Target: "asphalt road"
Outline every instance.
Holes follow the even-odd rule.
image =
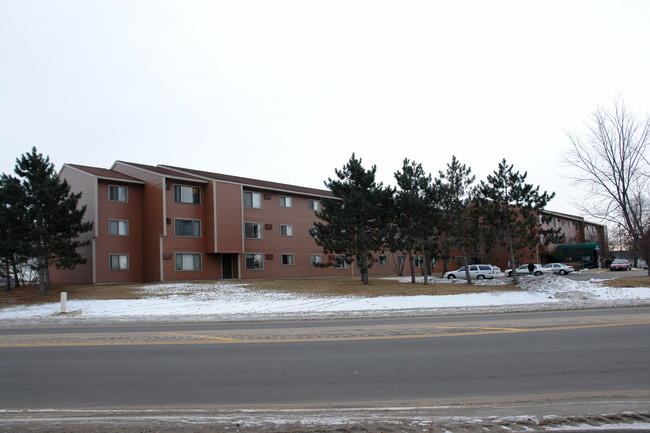
[[[541,396],[558,395],[586,398],[633,397],[647,400],[650,385],[650,308],[466,316],[283,323],[226,324],[62,329],[0,329],[0,406],[4,409],[62,409],[180,407],[258,407],[268,405],[333,405],[421,404],[427,402],[469,399],[498,401],[534,399]]]

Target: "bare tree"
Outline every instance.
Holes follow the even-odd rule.
[[[650,144],[650,117],[640,121],[625,105],[624,101],[620,97],[613,100],[612,107],[607,109],[599,105],[586,125],[587,129],[581,133],[567,132],[571,147],[571,151],[564,159],[573,170],[571,177],[577,185],[584,187],[588,194],[586,202],[581,204],[581,210],[592,217],[604,221],[614,228],[621,227],[631,249],[648,263],[650,256],[650,165],[648,151]]]

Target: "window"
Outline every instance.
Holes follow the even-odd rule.
[[[128,196],[127,191],[128,193],[128,191],[127,187],[117,186],[109,186],[109,200],[112,201],[127,202]]]
[[[309,237],[314,238],[316,237],[317,231],[316,233],[316,228],[312,226],[312,227],[309,228]]]
[[[201,271],[201,253],[177,253],[175,257],[175,270],[180,271]]]
[[[308,200],[308,206],[309,210],[311,210],[318,211],[320,207],[320,202],[316,200],[310,200],[312,199]]]
[[[378,262],[381,266],[383,263],[383,265],[387,264],[387,257],[384,255],[380,255],[378,261]]]
[[[322,263],[321,256],[320,254],[310,254],[310,265],[318,265]]]
[[[121,220],[109,220],[109,235],[120,236],[128,236],[128,226],[127,221]]]
[[[251,208],[261,208],[261,195],[260,193],[248,192],[244,192],[244,207]]]
[[[400,265],[404,265],[406,262],[406,257],[402,255],[399,255],[398,258],[398,262]]]
[[[280,196],[280,207],[288,207],[288,208],[292,207],[292,197]]]
[[[263,270],[263,254],[245,254],[245,270]]]
[[[175,219],[175,236],[184,237],[201,237],[200,228],[200,220]]]
[[[293,226],[291,225],[280,225],[281,235],[281,236],[285,236],[289,237],[293,236]]]
[[[281,261],[282,265],[293,265],[294,263],[294,255],[292,254],[282,254],[281,257]]]
[[[109,257],[109,269],[114,270],[128,270],[128,255],[115,254],[111,254]]]
[[[262,237],[262,224],[260,223],[245,223],[245,238],[252,239],[261,239]]]
[[[339,269],[347,269],[348,267],[348,263],[344,255],[336,255],[336,268]]]
[[[200,188],[196,187],[187,186],[179,185],[174,185],[174,189],[173,198],[174,202],[187,203],[196,204],[200,204]]]
[[[424,261],[422,256],[415,256],[414,259],[414,267],[418,268],[423,266]]]

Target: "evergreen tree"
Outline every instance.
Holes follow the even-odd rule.
[[[404,252],[408,255],[411,274],[411,282],[415,284],[415,270],[413,254],[423,254],[423,269],[424,283],[428,284],[429,266],[437,244],[439,231],[437,221],[439,214],[436,207],[437,200],[433,181],[430,174],[426,174],[421,164],[404,159],[402,171],[395,172],[394,176],[397,182],[398,189],[395,195],[394,220],[394,226],[395,230],[391,237],[393,248]]]
[[[22,185],[25,191],[25,216],[30,226],[28,254],[36,259],[39,276],[40,293],[43,297],[49,286],[49,265],[53,264],[58,268],[72,269],[76,264],[86,263],[78,252],[77,248],[89,244],[79,240],[79,235],[92,230],[92,223],[83,221],[86,207],[77,208],[81,194],[71,193],[69,184],[65,180],[61,181],[48,157],[38,154],[35,147],[29,153],[23,155],[17,162],[15,171],[22,179]]]
[[[539,244],[541,235],[550,234],[540,228],[540,213],[555,194],[549,194],[545,191],[540,194],[539,188],[525,182],[528,173],[521,174],[512,170],[514,165],[508,165],[504,158],[496,171],[487,177],[487,182],[481,181],[477,190],[478,194],[477,209],[480,213],[484,229],[492,232],[492,236],[499,238],[503,246],[507,247],[513,271],[514,284],[518,284],[518,277],[515,271],[517,264],[517,253],[524,248],[532,248]]]
[[[15,288],[20,286],[19,272],[18,268],[26,261],[27,238],[29,231],[27,225],[24,211],[25,207],[25,192],[19,180],[14,177],[3,174],[0,178],[0,260],[2,268],[0,272],[5,274],[7,291],[11,286],[11,275],[13,271]]]
[[[469,250],[478,243],[480,237],[475,206],[472,205],[473,187],[475,176],[471,174],[471,169],[462,164],[453,155],[451,163],[447,164],[446,172],[440,171],[437,181],[441,194],[441,204],[444,212],[445,232],[449,236],[450,244],[454,247],[460,249],[466,272],[466,283],[471,283],[468,254]]]
[[[321,220],[314,223],[316,231],[316,243],[324,249],[325,254],[333,253],[343,255],[348,263],[358,260],[361,274],[361,281],[368,285],[368,270],[371,265],[370,252],[381,250],[384,244],[392,205],[393,189],[375,181],[376,165],[369,170],[363,168],[361,159],[356,159],[354,153],[347,164],[340,170],[335,169],[337,179],[329,179],[325,184],[336,198],[322,200],[322,209],[315,214]]]

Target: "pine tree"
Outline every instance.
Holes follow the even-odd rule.
[[[30,229],[26,226],[26,220],[24,211],[25,205],[25,192],[19,180],[14,177],[3,174],[0,178],[0,260],[6,281],[6,287],[8,291],[11,286],[11,277],[12,271],[14,276],[14,284],[16,288],[20,286],[19,272],[18,269],[27,259],[25,252],[27,248],[27,237]]]
[[[428,284],[429,267],[431,257],[434,253],[437,245],[439,230],[436,191],[431,175],[426,174],[421,164],[404,159],[402,171],[395,172],[394,176],[397,182],[398,189],[395,195],[394,220],[395,231],[391,237],[393,248],[408,253],[411,274],[411,282],[415,284],[415,270],[413,254],[421,253],[424,258],[423,265],[424,284]]]
[[[525,182],[528,173],[521,174],[512,170],[514,165],[508,165],[504,158],[496,171],[487,177],[487,182],[481,181],[477,190],[478,194],[477,208],[481,215],[484,230],[491,231],[491,235],[499,238],[503,246],[507,247],[513,271],[514,284],[518,284],[518,277],[515,271],[517,263],[517,253],[524,248],[532,248],[540,243],[540,235],[545,233],[540,227],[540,213],[555,194],[549,194],[545,191],[540,194],[539,188]]]
[[[437,181],[441,194],[441,204],[444,212],[445,230],[450,239],[450,244],[461,251],[463,262],[466,272],[466,283],[471,284],[469,268],[468,250],[478,243],[479,237],[476,210],[472,203],[473,197],[473,184],[475,180],[475,176],[471,174],[471,168],[462,165],[454,155],[444,174],[441,170]]]
[[[363,168],[361,159],[356,159],[354,153],[347,164],[340,170],[335,169],[337,179],[329,179],[325,184],[336,198],[322,200],[322,209],[315,214],[321,220],[314,223],[316,231],[316,243],[324,249],[325,254],[333,253],[343,255],[348,263],[358,260],[361,274],[361,281],[368,285],[368,270],[372,263],[370,256],[371,252],[380,250],[384,245],[389,216],[392,205],[393,189],[375,181],[376,165],[369,170]]]
[[[29,236],[29,255],[36,259],[39,276],[40,293],[43,297],[50,284],[48,267],[53,264],[58,268],[69,269],[86,261],[78,254],[77,248],[89,244],[79,240],[79,235],[92,230],[92,222],[84,222],[85,206],[78,208],[78,204],[81,194],[71,193],[69,184],[65,180],[61,181],[48,157],[38,154],[35,147],[29,153],[23,155],[17,162],[15,171],[22,179],[22,185],[25,191],[25,215],[31,228]]]

